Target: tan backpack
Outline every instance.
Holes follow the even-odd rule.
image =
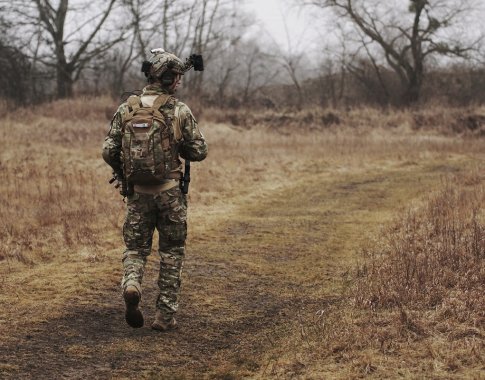
[[[154,101],[152,107],[145,107],[139,96],[130,96],[127,100],[127,113],[123,119],[122,154],[122,160],[124,168],[124,176],[129,183],[143,185],[157,185],[170,178],[175,179],[180,179],[180,172],[171,173],[179,167],[177,139],[174,134],[173,122],[176,100],[173,96],[166,94],[161,94]],[[162,108],[168,108],[169,111],[161,112]]]

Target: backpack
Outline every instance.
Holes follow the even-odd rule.
[[[122,130],[122,159],[125,178],[129,183],[143,185],[157,185],[169,178],[180,179],[180,172],[171,172],[179,168],[180,163],[178,159],[178,144],[175,137],[172,123],[176,100],[173,96],[166,94],[161,94],[154,101],[151,107],[144,107],[139,96],[130,96],[127,100],[127,114],[123,117]],[[168,111],[163,112],[161,108],[168,108]]]

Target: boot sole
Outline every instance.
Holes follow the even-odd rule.
[[[144,324],[144,320],[142,312],[140,311],[138,307],[140,300],[140,296],[138,292],[124,292],[124,298],[126,307],[125,314],[125,319],[128,325],[134,328],[141,328]]]

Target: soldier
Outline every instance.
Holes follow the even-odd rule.
[[[121,286],[126,307],[125,318],[128,324],[135,329],[144,325],[143,315],[139,308],[142,292],[142,280],[145,265],[151,250],[154,229],[158,229],[159,237],[160,270],[158,279],[159,293],[156,303],[156,316],[151,328],[163,331],[176,327],[175,313],[178,307],[178,297],[187,231],[186,215],[187,211],[186,197],[181,188],[182,166],[179,157],[191,161],[201,161],[207,156],[207,145],[189,108],[173,96],[185,71],[196,65],[202,66],[201,56],[191,56],[184,64],[178,57],[161,49],[154,49],[149,60],[143,63],[142,70],[149,81],[140,96],[133,95],[119,107],[112,120],[110,129],[103,145],[103,158],[113,169],[117,176],[125,181],[122,194],[127,197],[127,213],[123,228],[123,235],[126,246],[122,259],[124,271]]]

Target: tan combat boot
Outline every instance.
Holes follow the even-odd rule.
[[[129,326],[135,328],[139,328],[143,326],[144,322],[143,314],[138,307],[141,297],[139,290],[133,285],[128,285],[125,289],[123,293],[126,308],[125,313],[125,319]]]
[[[166,317],[159,311],[157,311],[156,314],[155,319],[151,326],[154,330],[162,331],[166,331],[171,330],[176,328],[177,324],[177,323],[174,317],[167,321]]]

